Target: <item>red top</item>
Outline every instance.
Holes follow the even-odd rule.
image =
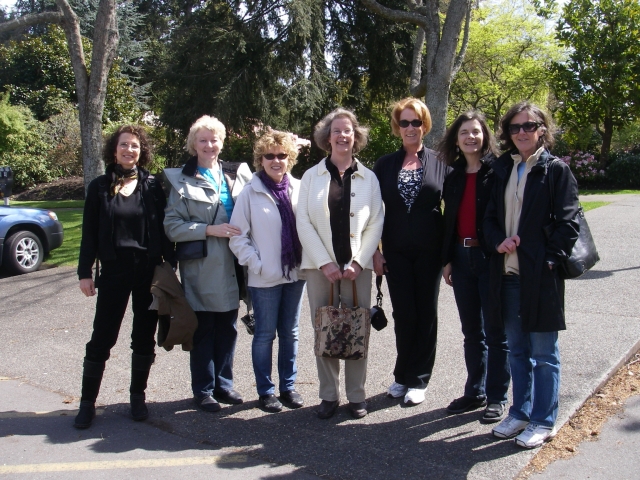
[[[477,237],[476,222],[476,183],[477,173],[466,173],[466,184],[459,208],[457,218],[457,235],[462,238],[470,238],[474,239]]]

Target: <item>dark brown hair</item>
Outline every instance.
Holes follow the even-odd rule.
[[[140,143],[140,154],[137,165],[143,168],[153,160],[152,152],[152,148],[146,133],[143,127],[138,125],[124,125],[119,127],[116,131],[107,138],[104,144],[103,153],[103,158],[106,165],[115,163],[115,155],[120,135],[124,133],[128,133],[136,136]]]
[[[496,153],[495,142],[495,138],[488,126],[485,116],[480,111],[471,110],[460,115],[456,119],[448,128],[439,144],[437,149],[440,155],[440,159],[448,165],[452,165],[463,154],[457,150],[457,145],[458,133],[462,125],[467,121],[476,120],[480,123],[483,135],[482,149],[481,153],[483,157],[489,153]]]
[[[512,140],[509,131],[509,126],[513,118],[518,114],[522,112],[527,112],[533,116],[541,123],[545,130],[539,140],[541,144],[537,147],[543,146],[548,149],[552,148],[555,142],[554,135],[555,131],[555,127],[549,114],[544,111],[538,106],[527,101],[522,101],[512,106],[502,118],[500,122],[501,131],[498,138],[501,142],[500,147],[505,151],[510,151],[517,148]]]

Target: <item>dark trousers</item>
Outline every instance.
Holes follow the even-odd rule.
[[[214,391],[225,392],[233,389],[233,361],[237,337],[237,319],[238,309],[225,312],[216,312],[196,311],[198,326],[194,334],[194,346],[190,353],[190,365],[192,380],[192,388],[195,398],[201,398],[212,395]]]
[[[468,397],[477,397],[486,396],[489,403],[506,403],[510,377],[507,340],[504,328],[496,322],[488,321],[487,313],[489,309],[489,261],[482,251],[480,247],[465,247],[456,243],[452,265],[452,274],[453,288],[464,337],[464,354],[467,373],[464,395]]]
[[[131,348],[136,355],[154,355],[155,343],[154,337],[158,321],[157,311],[147,309],[152,301],[150,287],[156,265],[161,263],[161,257],[149,257],[143,252],[136,252],[132,250],[118,250],[116,260],[102,262],[98,286],[96,309],[91,340],[86,344],[86,359],[93,362],[105,362],[110,356],[110,350],[116,343],[121,325],[130,296],[132,298],[133,324],[131,339]]]
[[[406,252],[384,251],[388,271],[386,275],[393,311],[396,339],[397,357],[394,374],[397,383],[413,388],[426,388],[431,377],[436,353],[437,329],[437,307],[442,267],[439,253],[434,251],[422,251]]]

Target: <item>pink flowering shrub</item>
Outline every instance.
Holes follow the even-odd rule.
[[[597,159],[593,154],[587,152],[575,151],[559,158],[569,166],[576,179],[580,185],[587,183],[591,183],[601,181],[604,179],[605,171],[601,169]]]

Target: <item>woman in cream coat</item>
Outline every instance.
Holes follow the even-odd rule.
[[[254,147],[254,165],[257,171],[239,197],[230,223],[240,229],[240,234],[230,239],[229,247],[237,257],[240,264],[248,266],[248,284],[253,304],[255,320],[255,331],[252,344],[252,359],[260,405],[266,412],[280,412],[282,404],[275,395],[275,385],[272,379],[272,350],[276,332],[279,340],[278,357],[278,369],[280,400],[291,408],[303,407],[303,399],[295,390],[295,381],[297,373],[298,329],[300,312],[305,283],[300,277],[299,269],[302,251],[295,224],[295,213],[300,183],[289,174],[296,161],[298,151],[292,134],[272,130],[260,137]]]
[[[307,171],[302,178],[297,214],[297,226],[303,251],[301,267],[306,274],[311,315],[315,315],[317,307],[328,305],[331,289],[334,290],[334,306],[353,306],[352,281],[356,284],[360,307],[369,308],[371,298],[372,258],[381,236],[384,218],[379,184],[374,174],[352,156],[366,146],[368,130],[360,126],[354,114],[347,110],[338,108],[326,116],[315,128],[314,138],[318,146],[329,152],[329,156]],[[319,395],[322,401],[317,412],[319,418],[326,419],[333,416],[339,404],[339,380],[340,360],[316,356],[320,387]],[[367,414],[365,388],[367,359],[345,360],[345,387],[351,415],[355,418],[362,418]]]

